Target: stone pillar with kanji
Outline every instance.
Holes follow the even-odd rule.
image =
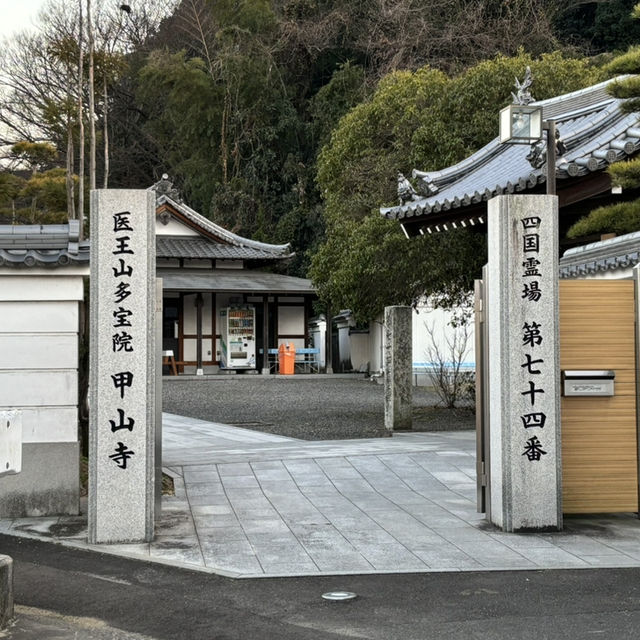
[[[544,195],[510,195],[493,198],[488,204],[488,288],[490,468],[490,519],[505,531],[554,531],[562,528],[558,306],[558,197]]]
[[[90,543],[131,543],[152,541],[154,528],[156,351],[155,346],[155,192],[143,190],[98,190],[91,193],[90,386],[88,537]]]

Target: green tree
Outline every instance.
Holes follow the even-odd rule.
[[[521,51],[516,57],[501,56],[479,64],[452,78],[427,66],[415,72],[397,72],[382,78],[370,100],[361,103],[344,116],[320,154],[318,164],[318,183],[325,200],[326,242],[312,259],[311,276],[323,300],[335,308],[350,308],[360,317],[373,317],[387,304],[410,303],[423,294],[435,295],[441,304],[456,302],[468,290],[484,259],[484,236],[468,232],[450,233],[406,241],[397,224],[380,221],[378,206],[395,202],[398,171],[408,175],[412,168],[436,170],[461,160],[496,136],[498,110],[510,102],[514,76],[521,76],[528,64],[536,78],[536,99],[543,99],[588,86],[600,78],[600,72],[584,60],[567,58],[557,53],[543,55],[537,60]]]
[[[6,170],[0,172],[0,217],[5,224],[16,224],[17,220],[17,200],[21,190],[26,180]]]
[[[13,145],[11,150],[11,154],[14,160],[19,163],[28,166],[34,175],[45,168],[50,166],[55,162],[57,154],[56,147],[49,143],[24,141],[20,141]]]
[[[66,201],[66,171],[62,168],[55,168],[42,171],[34,171],[29,178],[22,178],[7,171],[0,172],[0,218],[7,223],[14,224],[41,224],[60,223],[67,220]]]
[[[575,238],[610,232],[621,234],[640,230],[640,198],[633,201],[613,204],[595,209],[572,226],[567,233],[568,237]],[[640,187],[640,158],[636,157],[630,160],[615,163],[609,167],[608,172],[611,177],[612,185],[620,187],[624,190],[633,190]],[[637,75],[611,83],[608,88],[610,94],[625,101],[621,109],[628,114],[640,111],[640,80]],[[633,46],[625,53],[617,57],[604,67],[604,71],[610,76],[620,74],[636,74],[640,69],[640,46]],[[636,19],[640,18],[640,4],[636,4],[631,15]]]
[[[640,40],[640,24],[633,20],[631,14],[636,0],[609,0],[605,2],[584,2],[577,6],[569,8],[556,18],[555,24],[557,33],[561,40],[584,48],[590,53],[600,53],[608,51],[623,50]]]
[[[313,210],[318,196],[313,196],[313,156],[308,139],[308,129],[297,106],[295,88],[288,84],[285,70],[276,58],[279,46],[276,18],[269,3],[261,0],[204,4],[195,1],[184,4],[179,14],[181,21],[189,27],[189,45],[176,52],[158,50],[153,52],[139,74],[137,94],[140,107],[146,118],[145,130],[157,149],[160,162],[173,176],[190,204],[220,224],[241,234],[269,241],[280,241],[280,234],[296,220],[296,233],[285,240],[302,239],[306,234],[303,229],[314,217],[305,213]],[[286,216],[289,224],[278,224]]]

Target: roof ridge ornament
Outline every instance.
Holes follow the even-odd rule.
[[[439,189],[438,187],[430,176],[429,173],[413,169],[412,174],[412,178],[418,180],[418,191],[425,197],[429,197],[438,193]]]
[[[183,201],[177,188],[173,187],[173,183],[169,179],[168,173],[164,173],[159,181],[152,185],[151,189],[155,191],[157,195],[156,197],[166,196],[178,203],[182,203]]]
[[[397,191],[399,200],[401,205],[406,204],[407,202],[419,200],[420,196],[405,176],[400,172],[397,173]]]
[[[526,157],[527,161],[531,164],[532,168],[539,169],[546,165],[547,142],[543,140],[538,140],[532,144],[529,152]],[[563,161],[562,157],[566,153],[567,148],[564,142],[561,138],[560,130],[556,128],[556,157]]]
[[[527,105],[534,101],[534,99],[529,89],[533,82],[533,76],[530,67],[526,66],[525,75],[522,84],[516,76],[515,81],[515,86],[517,90],[517,93],[511,93],[513,100],[513,104],[522,105]]]

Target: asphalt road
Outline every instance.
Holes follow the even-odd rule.
[[[219,422],[306,440],[319,440],[380,437],[386,435],[384,424],[384,386],[367,379],[317,376],[312,378],[247,376],[239,375],[198,380],[163,378],[163,411],[209,421]],[[432,408],[438,402],[437,395],[423,387],[413,387],[414,426],[415,430],[473,429],[475,418],[469,410],[453,411]]]
[[[640,625],[640,569],[409,574],[402,575],[238,580],[75,550],[41,542],[0,536],[0,552],[13,556],[15,564],[15,596],[20,616],[15,627],[4,636],[13,640],[121,639],[142,637],[157,640],[297,640],[355,638],[378,640],[476,639],[505,640],[583,639],[592,637],[621,640],[637,638]],[[357,592],[359,598],[350,602],[326,602],[320,594],[336,588]],[[42,611],[57,612],[56,619]]]

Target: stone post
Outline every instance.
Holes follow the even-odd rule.
[[[156,348],[155,343],[155,192],[142,190],[98,190],[91,193],[91,299],[90,382],[91,388],[89,454],[89,543],[121,543],[153,540],[155,475],[154,470]]]
[[[412,423],[412,308],[405,306],[391,306],[385,308],[384,319],[384,334],[385,338],[384,353],[384,376],[385,427],[389,433],[399,430],[411,430]]]
[[[498,196],[488,202],[488,294],[490,457],[491,520],[505,531],[550,531],[562,528],[558,311],[558,197],[542,195]]]

